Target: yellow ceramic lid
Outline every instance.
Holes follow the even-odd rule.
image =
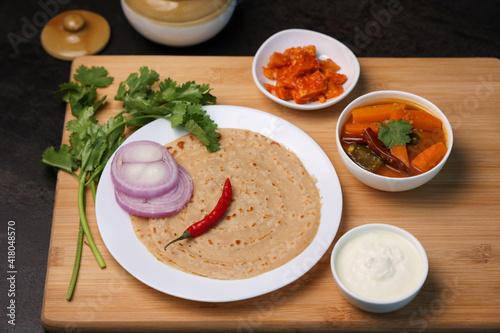
[[[66,60],[72,60],[79,56],[95,54],[101,51],[107,44],[110,38],[110,27],[106,19],[100,15],[86,10],[70,10],[57,15],[48,22],[41,33],[41,43],[46,52],[59,59]]]

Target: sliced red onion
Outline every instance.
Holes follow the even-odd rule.
[[[146,198],[150,198],[159,196],[168,192],[177,184],[179,173],[178,164],[165,147],[158,143],[151,141],[135,141],[121,147],[116,153],[111,165],[111,180],[116,189],[133,197]]]
[[[174,214],[181,210],[189,201],[193,192],[193,184],[191,178],[184,168],[178,165],[179,173],[178,181],[175,187],[171,191],[157,197],[147,199],[134,197],[120,191],[115,188],[115,196],[118,204],[128,213],[145,217],[157,218]]]

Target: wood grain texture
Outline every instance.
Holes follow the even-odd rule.
[[[354,308],[341,296],[334,283],[329,262],[332,246],[311,271],[293,283],[274,292],[248,300],[226,303],[204,303],[185,300],[161,293],[141,283],[119,266],[106,249],[99,234],[90,193],[87,206],[90,228],[107,264],[106,269],[99,269],[88,247],[84,247],[81,270],[74,297],[70,303],[64,299],[71,273],[78,230],[77,195],[77,182],[71,175],[59,171],[57,186],[42,316],[42,322],[49,331],[190,331],[194,330],[251,332],[268,330],[343,331],[401,331],[416,332],[453,329],[480,330],[500,329],[500,226],[499,209],[500,187],[498,130],[500,126],[500,61],[496,59],[467,58],[463,59],[361,58],[361,77],[354,91],[338,104],[324,110],[309,112],[291,110],[275,104],[262,95],[253,82],[251,74],[251,57],[92,56],[75,59],[72,72],[81,64],[89,66],[104,66],[115,79],[113,85],[99,92],[108,96],[108,103],[98,116],[104,121],[121,110],[121,104],[112,99],[119,83],[145,65],[158,71],[162,78],[170,77],[179,82],[194,80],[198,83],[209,83],[220,104],[246,106],[262,110],[286,119],[309,134],[324,150],[335,167],[342,186],[344,203],[341,224],[335,241],[347,231],[361,224],[380,222],[393,224],[405,229],[417,237],[427,251],[430,267],[428,278],[419,295],[405,308],[389,314],[370,314]],[[427,184],[414,190],[400,193],[386,193],[365,186],[348,173],[337,153],[334,138],[337,117],[346,105],[361,94],[382,89],[402,90],[420,95],[432,101],[448,116],[454,131],[454,146],[451,156],[439,175]],[[68,141],[68,133],[64,131],[62,141]],[[72,117],[67,109],[67,121]]]

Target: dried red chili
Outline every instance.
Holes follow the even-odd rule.
[[[180,240],[199,236],[215,225],[220,218],[224,215],[231,201],[232,195],[232,187],[229,178],[227,178],[224,185],[221,197],[212,212],[203,219],[193,224],[183,232],[181,236],[167,244],[164,249],[165,249],[171,244]]]
[[[385,162],[398,170],[408,173],[409,169],[403,162],[392,154],[390,152],[378,138],[372,129],[369,127],[363,130],[363,135],[370,148],[378,154]]]

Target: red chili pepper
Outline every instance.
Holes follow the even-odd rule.
[[[364,137],[368,144],[370,148],[378,154],[385,162],[398,170],[409,173],[409,168],[399,159],[390,153],[390,151],[388,150],[370,127],[363,130]]]
[[[227,178],[224,185],[223,189],[222,194],[217,204],[210,214],[200,221],[193,224],[187,229],[184,232],[180,237],[172,241],[166,245],[164,249],[165,249],[171,244],[180,240],[199,236],[205,232],[213,226],[225,213],[231,201],[232,195],[232,187],[229,178]]]

